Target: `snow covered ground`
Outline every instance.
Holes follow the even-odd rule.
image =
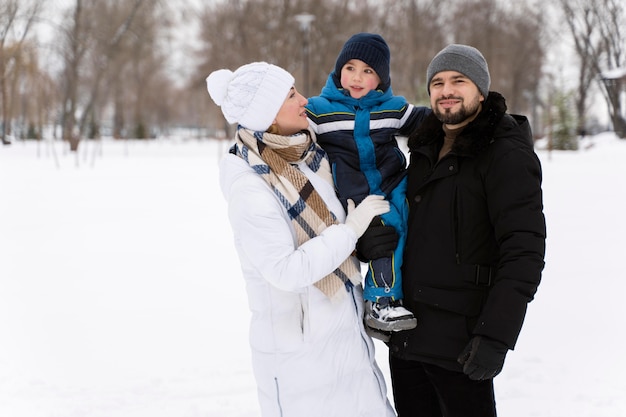
[[[60,143],[18,143],[0,148],[0,417],[246,417],[259,416],[247,342],[248,315],[246,296],[217,179],[217,161],[228,145],[223,142],[172,139],[149,142],[122,142],[84,143],[78,156],[69,154]],[[626,417],[626,337],[626,273],[624,267],[626,224],[626,142],[604,133],[585,142],[576,152],[539,152],[544,168],[544,199],[549,238],[544,279],[530,308],[516,350],[508,355],[503,373],[495,379],[499,414],[506,417]],[[377,356],[389,383],[385,346],[377,341]]]

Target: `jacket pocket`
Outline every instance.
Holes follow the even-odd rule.
[[[485,291],[484,287],[468,288],[439,288],[417,285],[413,291],[413,298],[418,302],[423,303],[441,309],[466,316],[475,316],[479,315],[482,308],[485,297]]]
[[[252,348],[264,352],[292,352],[301,349],[305,339],[309,332],[308,317],[306,305],[307,296],[303,294],[283,294],[279,295],[275,293],[272,299],[272,308],[266,310],[253,315],[250,328],[250,337]]]
[[[310,332],[309,313],[308,299],[309,299],[308,295],[305,293],[300,294],[300,321],[301,327],[302,341],[305,342],[308,340]]]

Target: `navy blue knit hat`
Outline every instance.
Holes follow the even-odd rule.
[[[340,80],[341,74],[341,70],[345,63],[352,59],[359,59],[374,69],[381,81],[380,88],[386,90],[390,85],[390,79],[389,75],[390,69],[390,51],[388,46],[384,39],[378,34],[364,33],[359,33],[352,36],[344,45],[336,61],[334,73],[336,78]]]

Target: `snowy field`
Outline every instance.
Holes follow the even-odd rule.
[[[83,143],[79,155],[71,155],[61,143],[18,143],[0,148],[0,417],[246,417],[259,416],[247,342],[248,313],[246,295],[218,182],[217,160],[227,146],[224,142],[172,139],[149,142],[123,142]],[[578,152],[539,152],[544,167],[544,201],[548,227],[547,266],[535,300],[531,304],[516,350],[509,353],[503,373],[495,379],[499,415],[506,417],[626,417],[626,275],[624,261],[626,254],[626,142],[605,133],[585,142]],[[390,387],[385,345],[377,341],[377,357]]]

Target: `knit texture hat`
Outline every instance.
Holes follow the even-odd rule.
[[[389,75],[390,69],[390,51],[388,46],[384,39],[378,34],[364,33],[359,33],[352,36],[344,45],[336,61],[334,73],[339,80],[341,76],[341,70],[345,63],[352,59],[358,59],[364,62],[375,70],[381,81],[381,89],[386,90],[390,85],[390,79]]]
[[[489,92],[490,80],[490,76],[487,63],[483,55],[475,48],[470,46],[457,44],[450,44],[438,53],[433,59],[429,65],[427,71],[427,85],[429,95],[430,93],[430,83],[433,77],[438,73],[444,71],[456,71],[466,76],[476,84],[479,90],[486,100]]]
[[[207,88],[211,98],[221,109],[224,116],[229,123],[237,123],[245,128],[257,131],[265,131],[270,127],[287,96],[295,81],[292,75],[280,67],[264,62],[255,62],[242,66],[233,72],[226,69],[217,70],[213,72],[206,78]]]

